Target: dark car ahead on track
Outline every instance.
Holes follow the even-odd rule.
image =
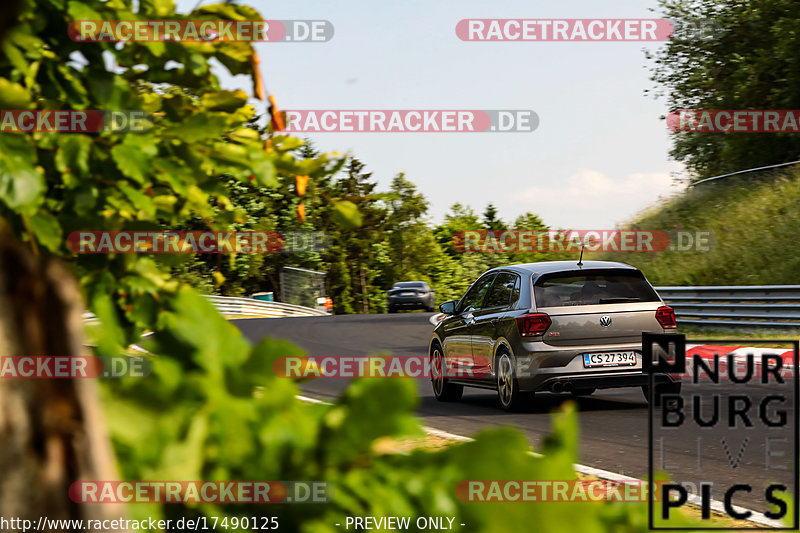
[[[400,309],[424,309],[428,311],[434,311],[435,307],[435,295],[426,282],[420,281],[406,281],[395,283],[393,287],[387,292],[387,304],[389,313],[393,313]]]
[[[507,410],[522,407],[537,391],[570,392],[576,395],[587,395],[599,388],[638,387],[647,395],[647,377],[642,370],[642,332],[670,333],[677,331],[674,313],[661,299],[639,270],[623,263],[588,261],[582,263],[559,261],[506,266],[489,270],[473,283],[461,299],[442,303],[439,310],[447,316],[435,326],[429,347],[434,395],[441,401],[459,400],[465,386],[497,390],[501,406]],[[679,377],[659,373],[655,378],[657,396],[680,391]]]

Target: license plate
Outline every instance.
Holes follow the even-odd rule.
[[[415,294],[412,292],[404,292],[400,294],[402,295],[400,296],[411,296]]]
[[[593,367],[608,367],[635,366],[637,363],[637,357],[635,352],[613,352],[591,353],[583,354],[584,367],[588,368]]]

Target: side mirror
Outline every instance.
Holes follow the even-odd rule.
[[[458,302],[457,300],[452,300],[441,303],[439,306],[439,311],[447,315],[451,315],[455,313],[456,306]]]

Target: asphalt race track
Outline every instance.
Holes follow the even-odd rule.
[[[640,388],[601,390],[591,396],[575,399],[569,394],[537,393],[530,409],[521,413],[506,413],[497,406],[495,392],[468,388],[460,402],[444,403],[434,400],[429,380],[417,379],[420,402],[417,412],[427,425],[456,434],[471,436],[488,427],[507,425],[520,429],[527,435],[534,449],[538,449],[542,438],[550,432],[550,413],[566,401],[576,401],[580,412],[581,448],[581,464],[639,478],[648,477],[648,409]],[[374,354],[411,355],[425,354],[433,326],[429,323],[430,313],[401,313],[389,315],[357,315],[271,319],[241,319],[232,321],[252,343],[266,336],[290,340],[315,356],[349,356]],[[765,512],[764,489],[770,482],[781,482],[790,487],[794,485],[792,470],[767,470],[765,466],[766,449],[755,428],[739,428],[734,436],[727,432],[727,445],[734,460],[741,450],[743,439],[749,436],[752,444],[744,448],[740,462],[735,469],[721,446],[719,436],[697,427],[692,435],[692,429],[682,429],[681,438],[667,439],[664,448],[665,465],[687,471],[697,466],[697,437],[703,437],[702,479],[714,482],[713,499],[722,499],[720,487],[728,487],[736,483],[750,483],[754,489],[751,495],[739,494],[732,503],[761,512]],[[302,385],[303,393],[315,398],[332,400],[347,386],[347,379],[319,379]],[[794,434],[788,427],[780,436],[788,439],[788,444],[782,444],[785,456],[772,458],[772,464],[786,464],[791,459]],[[754,397],[754,416],[758,416],[758,395],[769,393],[768,386],[752,385],[759,388]],[[720,383],[718,391],[724,395],[730,392]],[[703,385],[685,385],[684,392]],[[656,464],[660,461],[660,446],[655,452]]]

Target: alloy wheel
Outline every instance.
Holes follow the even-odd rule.
[[[436,396],[441,396],[444,388],[443,361],[442,353],[437,346],[434,350],[432,360],[432,383]]]
[[[505,407],[509,406],[512,401],[514,382],[514,375],[512,362],[508,354],[503,354],[500,359],[497,372],[498,392],[501,404]]]

